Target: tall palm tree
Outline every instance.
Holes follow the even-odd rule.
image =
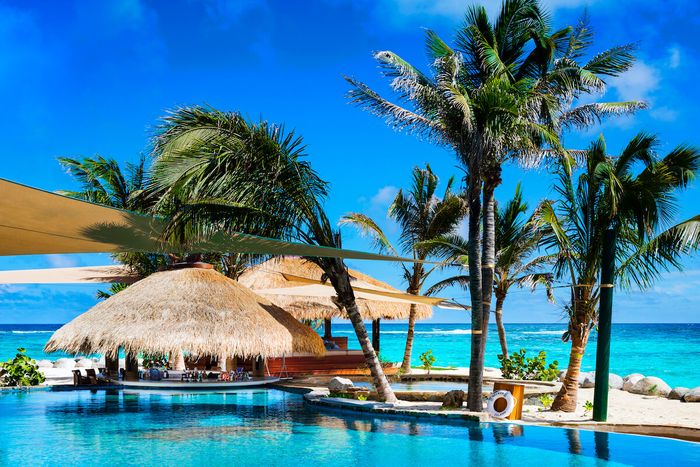
[[[700,169],[700,149],[680,145],[661,158],[655,153],[659,143],[656,136],[640,133],[629,142],[618,157],[609,156],[602,136],[592,143],[586,153],[586,165],[578,174],[566,159],[560,166],[556,185],[557,201],[544,201],[538,209],[538,223],[549,231],[543,245],[554,250],[557,257],[554,270],[557,276],[571,283],[571,301],[565,308],[569,316],[569,326],[562,339],[572,343],[565,381],[552,406],[554,410],[572,411],[576,409],[579,370],[591,331],[597,325],[600,290],[599,276],[605,231],[616,230],[617,242],[615,284],[627,288],[631,287],[648,288],[663,271],[681,268],[681,257],[697,248],[700,240],[700,215],[672,226],[672,222],[677,209],[677,192],[686,187]]]
[[[300,241],[319,246],[341,247],[340,233],[332,228],[321,204],[327,193],[327,186],[306,161],[301,138],[279,126],[265,122],[253,123],[234,113],[199,107],[177,109],[166,119],[154,142],[154,162],[151,191],[158,198],[157,206],[175,207],[167,233],[184,242],[205,238],[217,232],[235,231]],[[341,258],[310,258],[325,272],[321,280],[331,280],[340,305],[345,309],[356,333],[380,399],[390,402],[397,401],[369,338],[357,305],[347,269]]]
[[[413,183],[407,192],[400,190],[389,208],[389,216],[400,225],[401,231],[399,242],[403,251],[420,260],[426,260],[430,253],[429,249],[419,247],[420,242],[424,242],[453,232],[466,214],[466,204],[462,198],[452,192],[453,178],[449,179],[442,198],[437,197],[438,178],[427,164],[425,169],[414,167],[413,172]],[[341,218],[341,224],[350,224],[373,237],[375,245],[380,249],[396,254],[396,250],[378,224],[368,216],[360,213],[351,213]],[[435,268],[426,269],[424,263],[414,263],[410,268],[402,264],[404,278],[408,285],[407,292],[414,295],[419,295],[424,282]],[[410,308],[406,343],[401,367],[404,372],[410,372],[412,351],[416,318],[416,305],[412,304]]]
[[[504,208],[496,205],[496,253],[494,291],[496,299],[495,315],[502,355],[508,357],[508,349],[505,328],[503,324],[503,308],[510,288],[514,286],[521,288],[527,287],[534,291],[538,285],[544,286],[549,300],[553,302],[552,284],[553,274],[545,269],[554,259],[554,255],[538,255],[538,249],[542,236],[542,231],[536,225],[532,216],[526,219],[521,218],[527,213],[528,205],[523,200],[522,191],[518,183],[513,198],[507,202]],[[447,263],[467,265],[468,247],[463,239],[457,234],[428,241],[427,245],[446,258]],[[449,286],[468,287],[469,276],[459,274],[440,281],[433,285],[427,290],[427,294],[434,294]]]
[[[474,411],[482,411],[483,343],[487,336],[495,258],[495,226],[493,192],[499,184],[502,165],[513,158],[532,164],[544,145],[561,152],[557,133],[570,126],[585,126],[606,116],[634,111],[642,105],[636,102],[597,103],[571,108],[581,95],[604,90],[606,76],[616,76],[630,67],[634,59],[629,46],[616,47],[596,55],[586,63],[579,63],[591,44],[590,30],[584,25],[552,31],[547,14],[541,9],[537,0],[505,0],[495,21],[491,22],[484,7],[475,6],[468,9],[463,27],[458,30],[454,48],[450,47],[433,31],[426,31],[426,45],[431,73],[425,74],[392,52],[384,51],[375,54],[398,97],[400,105],[387,100],[364,84],[352,78],[346,78],[352,86],[349,96],[351,101],[383,118],[394,129],[406,131],[454,150],[467,175],[465,179],[470,216],[468,230],[470,291],[472,310],[472,328],[468,406]]]

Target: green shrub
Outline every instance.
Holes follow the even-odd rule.
[[[40,372],[35,361],[26,355],[24,348],[18,348],[15,358],[0,364],[0,385],[9,386],[33,386],[38,385],[44,382],[45,378],[44,374]]]
[[[156,368],[166,368],[167,364],[167,356],[163,354],[157,353],[143,353],[142,356],[143,361],[142,363],[143,367],[147,369]]]
[[[512,354],[507,358],[502,355],[497,355],[501,365],[501,370],[504,378],[508,379],[554,381],[558,376],[558,363],[555,359],[551,364],[547,365],[546,360],[546,352],[542,351],[536,357],[532,358],[526,357],[526,350],[522,349]]]
[[[593,409],[593,403],[589,400],[587,400],[584,404],[584,413],[588,413],[592,411]]]
[[[541,402],[543,406],[546,410],[550,409],[554,399],[551,394],[544,393],[546,394],[541,394],[539,397],[539,401]]]
[[[420,360],[423,364],[423,369],[425,369],[429,375],[431,368],[435,362],[437,358],[433,356],[432,349],[430,349],[425,352],[424,352],[419,356]]]

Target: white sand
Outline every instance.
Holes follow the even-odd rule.
[[[608,422],[619,424],[681,426],[695,428],[700,428],[700,403],[683,403],[677,400],[671,400],[661,397],[636,395],[620,390],[611,389],[609,393],[608,414]],[[594,395],[594,389],[590,388],[585,389],[580,388],[578,392],[578,407],[576,412],[572,413],[540,411],[541,407],[529,406],[523,406],[523,421],[530,422],[579,422],[592,420],[592,414],[584,412],[583,406],[586,401],[593,401]]]

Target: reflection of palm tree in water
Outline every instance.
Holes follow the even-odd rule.
[[[582,451],[582,447],[580,439],[580,435],[578,430],[571,429],[567,429],[565,432],[568,440],[569,452],[572,454],[580,454]]]

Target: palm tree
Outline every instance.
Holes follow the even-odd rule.
[[[521,288],[527,287],[534,291],[538,285],[544,286],[549,300],[553,302],[552,284],[553,274],[541,268],[553,263],[553,255],[537,255],[542,232],[536,225],[532,216],[524,220],[522,218],[528,210],[527,203],[523,201],[522,191],[518,183],[513,198],[507,202],[503,210],[496,204],[496,255],[494,289],[496,300],[495,314],[502,354],[508,357],[508,349],[505,328],[503,324],[503,307],[510,288],[514,286]],[[463,239],[457,235],[453,235],[432,240],[426,244],[445,257],[448,263],[465,265],[467,261],[468,247]],[[468,275],[456,275],[437,282],[427,290],[427,294],[434,294],[449,286],[455,285],[466,288],[469,282]]]
[[[558,277],[571,283],[571,301],[565,308],[569,317],[568,329],[562,337],[564,341],[571,341],[571,350],[565,381],[552,406],[553,410],[574,411],[576,407],[579,370],[591,331],[597,325],[600,290],[599,276],[605,231],[615,229],[617,241],[615,284],[627,288],[635,286],[641,289],[651,286],[663,271],[681,268],[680,258],[698,247],[700,239],[700,215],[671,226],[676,209],[677,192],[685,187],[700,169],[700,149],[680,145],[660,159],[655,151],[659,143],[656,136],[640,133],[629,142],[617,158],[609,156],[602,136],[592,143],[586,153],[585,168],[577,175],[569,160],[564,160],[560,166],[555,190],[558,195],[557,201],[544,201],[539,208],[537,215],[539,225],[549,230],[543,245],[554,250],[557,256],[554,271]]]
[[[449,179],[441,200],[436,196],[438,179],[428,164],[425,169],[413,168],[413,184],[406,194],[400,189],[389,209],[389,216],[401,226],[400,245],[406,254],[412,254],[415,259],[426,260],[430,253],[428,249],[419,247],[418,244],[453,232],[466,214],[466,204],[463,199],[452,192],[453,178]],[[366,215],[359,213],[351,213],[341,218],[341,224],[349,224],[372,236],[377,248],[396,254],[396,250],[376,222]],[[424,263],[413,263],[411,268],[402,265],[405,280],[408,284],[407,293],[419,296],[423,283],[435,268],[426,269]],[[416,305],[412,304],[410,308],[406,344],[401,368],[405,372],[410,372],[416,313]]]
[[[472,309],[472,329],[468,405],[471,410],[482,411],[483,343],[487,336],[495,258],[495,226],[493,192],[499,184],[502,165],[512,159],[532,163],[544,144],[561,153],[557,133],[570,126],[585,126],[606,116],[634,111],[642,105],[635,102],[592,104],[570,109],[581,95],[605,89],[604,76],[616,76],[630,67],[633,61],[630,46],[616,47],[596,55],[583,65],[579,63],[591,44],[591,34],[585,24],[552,32],[548,15],[541,10],[537,0],[505,0],[497,18],[491,23],[484,7],[476,6],[468,9],[464,26],[457,31],[455,48],[451,48],[433,31],[427,30],[425,43],[432,73],[425,74],[392,52],[384,51],[375,54],[402,105],[395,104],[355,79],[346,78],[352,86],[349,96],[351,101],[381,117],[394,129],[406,131],[453,150],[466,173],[466,191],[470,214],[468,231],[470,292]],[[485,294],[481,284],[489,284]],[[483,224],[483,245],[480,222]]]
[[[154,142],[154,164],[151,191],[158,200],[155,206],[169,206],[173,213],[167,233],[186,243],[220,232],[235,231],[302,241],[309,244],[341,248],[341,234],[332,228],[321,204],[327,193],[327,185],[306,162],[302,140],[292,132],[286,133],[283,127],[264,122],[252,123],[235,113],[217,111],[209,108],[193,107],[180,109],[168,116]],[[316,263],[325,272],[321,280],[330,280],[336,292],[339,304],[345,309],[356,333],[380,399],[391,402],[396,400],[369,338],[357,305],[347,269],[341,258],[308,257],[308,261]]]

